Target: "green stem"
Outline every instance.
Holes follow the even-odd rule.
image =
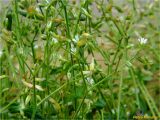
[[[138,86],[136,82],[136,78],[135,77],[132,69],[132,67],[129,71],[134,83],[135,89],[138,89]],[[138,105],[138,109],[140,109],[140,103],[138,93],[136,91],[135,95],[136,93],[136,100]]]
[[[66,24],[66,28],[67,28],[66,32],[67,38],[69,38],[71,41],[69,44],[70,56],[72,67],[74,64],[73,57],[71,49],[72,45],[71,47],[72,42],[72,39],[70,33],[69,20],[67,12],[67,8],[65,4],[64,4],[62,0],[61,1],[64,11],[65,18]],[[76,97],[77,92],[76,94],[76,88],[75,81],[73,84],[74,88],[74,93]],[[71,77],[74,78],[75,74],[74,75],[74,70],[72,70],[71,73]],[[75,107],[76,110],[77,102],[76,98],[74,102],[75,102],[74,108]]]
[[[136,14],[137,10],[136,12],[136,7],[135,0],[132,0],[133,9],[135,12]]]
[[[123,79],[122,74],[121,72],[120,83],[119,88],[118,101],[118,105],[117,116],[117,120],[120,120],[120,111],[121,101],[122,91]]]

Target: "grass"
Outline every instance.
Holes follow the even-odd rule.
[[[4,7],[3,11],[0,13],[2,17],[0,25],[0,90],[0,119],[90,119],[114,119],[118,120],[127,119],[132,119],[137,116],[142,116],[155,117],[160,117],[159,91],[160,63],[160,32],[159,34],[160,26],[159,22],[160,14],[160,1],[156,0],[152,2],[146,1],[142,4],[138,1],[132,0],[124,1],[119,3],[114,0],[82,0],[78,1],[74,0],[14,0],[9,3],[8,7]]]

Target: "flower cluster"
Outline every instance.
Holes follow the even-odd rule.
[[[140,38],[137,40],[141,43],[139,44],[146,44],[148,40],[149,39],[144,38]]]

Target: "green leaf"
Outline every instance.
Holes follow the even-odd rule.
[[[104,108],[106,105],[105,101],[101,98],[100,98],[96,101],[95,106],[95,108],[100,109]]]
[[[122,13],[124,11],[118,6],[114,6],[114,7],[118,12]]]
[[[92,16],[85,10],[87,9],[81,8],[84,13],[87,17],[92,18]]]

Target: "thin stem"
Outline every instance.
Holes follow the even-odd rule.
[[[120,113],[121,101],[122,91],[123,79],[122,72],[121,74],[120,81],[119,90],[118,99],[118,103],[117,116],[117,120],[120,120]]]
[[[129,71],[134,83],[135,89],[138,89],[138,85],[137,85],[135,76],[132,69],[129,70]],[[139,110],[140,108],[140,104],[139,97],[137,91],[135,92],[136,98],[137,103],[138,105]]]
[[[136,14],[137,10],[136,12],[136,7],[135,0],[132,0],[133,9],[135,12]]]
[[[44,15],[43,11],[40,5],[39,8],[41,12],[42,15]],[[37,4],[40,3],[38,2],[40,1],[36,0]]]
[[[71,49],[72,45],[72,41],[71,37],[70,33],[69,20],[68,16],[67,11],[66,5],[61,1],[64,11],[65,18],[66,24],[66,28],[67,28],[66,32],[67,38],[69,38],[71,41],[69,44],[70,56],[72,67],[74,64],[73,57]],[[75,97],[77,93],[76,92],[76,87],[75,82],[74,83],[73,82]],[[74,75],[74,70],[72,70],[71,73],[72,76],[70,76],[74,78],[75,74]],[[77,101],[75,98],[75,106],[74,104],[75,108],[75,110],[77,105]]]

